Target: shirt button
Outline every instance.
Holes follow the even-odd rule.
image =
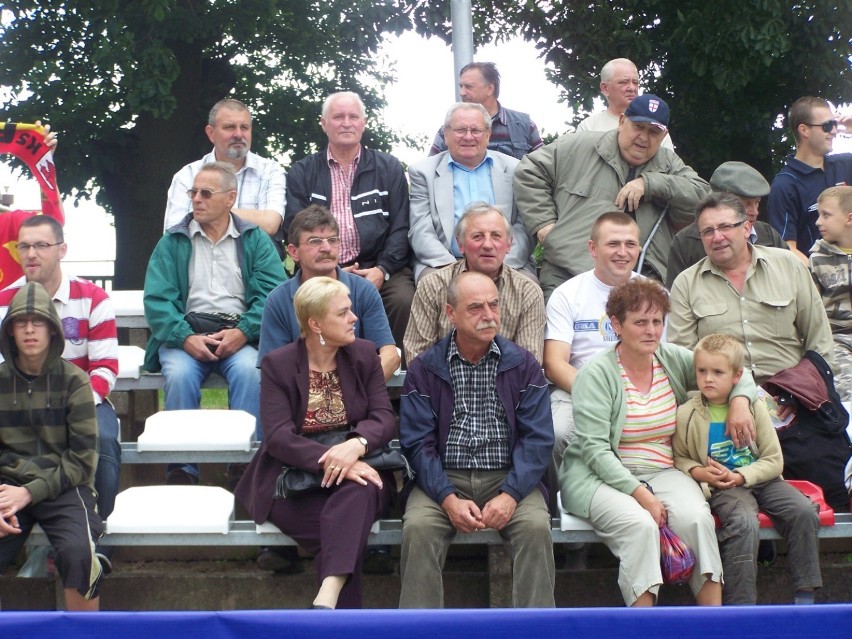
[[[741,303],[743,303],[747,300],[743,297],[740,298]]]
[[[749,322],[748,320],[744,320],[743,322],[744,324],[748,324]]]

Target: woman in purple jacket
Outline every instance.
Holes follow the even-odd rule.
[[[319,587],[312,608],[361,607],[360,577],[362,557],[372,523],[380,517],[395,488],[393,473],[379,473],[360,459],[366,454],[387,444],[396,434],[396,426],[375,345],[354,337],[355,316],[352,312],[347,287],[334,279],[316,276],[303,284],[293,300],[302,338],[270,352],[261,363],[261,399],[262,445],[234,492],[258,524],[268,520],[316,556],[316,570]],[[275,485],[283,464],[318,474],[322,482],[320,490],[284,499],[274,499]],[[346,439],[330,447],[315,440],[318,433],[339,432]]]

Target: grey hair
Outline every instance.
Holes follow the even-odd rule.
[[[614,71],[616,65],[621,64],[628,64],[638,71],[638,69],[632,61],[626,58],[617,58],[609,61],[601,68],[601,82],[606,83],[611,81]]]
[[[226,98],[214,104],[209,113],[208,119],[208,123],[211,127],[215,127],[218,114],[220,110],[225,109],[236,111],[243,111],[248,113],[251,123],[251,113],[247,106],[238,100],[230,98]]]
[[[466,207],[454,230],[454,235],[460,244],[465,236],[467,228],[468,220],[486,215],[492,212],[498,213],[503,221],[508,238],[513,239],[514,236],[512,227],[509,221],[498,206],[493,205],[482,202],[473,202]]]
[[[490,130],[492,125],[491,121],[491,117],[485,107],[478,103],[472,103],[458,102],[453,104],[447,112],[444,123],[444,129],[448,129],[453,116],[458,110],[472,110],[480,112],[482,114],[486,129]]]
[[[360,115],[364,118],[366,117],[366,112],[365,105],[359,94],[349,91],[343,91],[330,94],[324,101],[322,106],[321,115],[324,119],[328,116],[328,112],[333,101],[341,97],[346,97],[355,101],[358,105],[360,111]]]
[[[211,162],[203,166],[198,172],[214,172],[219,174],[220,178],[220,184],[223,189],[228,191],[237,190],[237,181],[236,174],[232,165],[226,162]]]

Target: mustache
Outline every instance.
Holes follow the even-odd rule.
[[[490,329],[497,329],[498,327],[496,322],[492,320],[488,321],[483,321],[477,324],[475,328],[478,331]]]

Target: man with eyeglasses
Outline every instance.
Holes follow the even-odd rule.
[[[288,251],[299,268],[293,278],[277,287],[267,299],[262,318],[257,364],[271,350],[296,341],[301,336],[293,302],[297,289],[310,278],[324,276],[339,280],[349,288],[352,311],[358,318],[355,327],[356,337],[372,341],[378,351],[386,381],[390,378],[399,365],[400,361],[378,291],[367,279],[341,269],[338,263],[342,242],[337,221],[327,208],[316,205],[311,205],[295,215],[290,225]]]
[[[67,251],[62,224],[49,216],[34,216],[23,221],[18,232],[17,252],[25,274],[0,292],[0,319],[6,316],[11,299],[28,282],[39,282],[53,302],[63,326],[65,345],[61,356],[87,373],[92,388],[98,427],[98,463],[94,481],[99,516],[105,519],[111,514],[119,487],[121,453],[119,439],[119,422],[108,396],[115,384],[118,372],[118,344],[115,317],[111,301],[106,291],[89,281],[63,272],[61,262]]]
[[[790,251],[750,244],[749,239],[752,223],[748,220],[741,200],[733,194],[713,192],[696,206],[698,229],[707,257],[683,272],[674,281],[671,292],[671,311],[668,322],[667,337],[669,341],[691,349],[705,335],[716,333],[732,334],[744,344],[746,351],[746,366],[760,385],[777,372],[796,365],[808,350],[816,351],[829,362],[833,360],[833,341],[826,313],[808,270]]]
[[[147,345],[144,368],[152,373],[161,369],[165,378],[164,401],[166,410],[195,409],[199,407],[202,383],[211,372],[219,372],[228,382],[230,408],[248,412],[258,420],[256,434],[260,439],[259,414],[259,377],[256,348],[264,304],[269,293],[286,278],[279,258],[268,235],[259,227],[232,213],[238,196],[238,180],[231,163],[215,162],[204,166],[196,175],[188,192],[193,209],[180,223],[170,228],[154,249],[147,268],[144,290],[145,317],[152,333]],[[191,464],[171,464],[168,471],[168,484],[198,484],[198,467]],[[216,324],[211,328],[201,328],[195,314],[204,314],[207,324]]]
[[[709,190],[708,184],[672,150],[660,148],[669,126],[669,108],[665,101],[652,94],[644,94],[633,99],[620,119],[618,129],[613,131],[569,133],[524,158],[515,173],[514,186],[518,208],[529,232],[537,237],[544,250],[539,276],[546,299],[563,282],[592,268],[594,264],[586,246],[594,222],[602,214],[615,208],[622,210],[635,220],[640,230],[641,250],[637,269],[644,275],[665,281],[668,254],[674,233],[694,220],[693,207]]]
[[[491,119],[486,109],[480,104],[463,102],[452,105],[445,118],[444,129],[448,150],[411,165],[409,171],[411,186],[411,223],[408,236],[414,255],[414,274],[416,282],[433,270],[455,263],[462,255],[454,235],[454,230],[468,205],[478,201],[495,206],[507,219],[512,227],[514,239],[505,261],[511,268],[532,270],[530,256],[533,248],[531,239],[519,217],[514,202],[512,179],[518,160],[510,156],[489,150],[488,146],[491,130]]]
[[[635,64],[627,58],[617,58],[609,61],[602,67],[600,77],[600,90],[607,103],[607,108],[586,118],[577,125],[576,132],[587,131],[607,131],[617,129],[619,124],[619,118],[626,110],[630,103],[639,93],[639,73]],[[662,142],[662,147],[675,150],[668,131]]]
[[[167,197],[167,205],[164,220],[164,232],[176,224],[180,223],[187,214],[192,212],[192,202],[187,193],[192,186],[194,178],[202,167],[213,162],[226,162],[232,165],[237,176],[237,195],[232,213],[239,217],[260,227],[276,242],[276,249],[283,255],[280,242],[283,237],[280,231],[284,216],[285,188],[285,173],[277,162],[251,153],[252,131],[252,119],[250,111],[241,101],[228,98],[217,102],[211,109],[205,131],[214,148],[211,152],[200,159],[184,166],[173,178]]]
[[[367,148],[361,142],[366,125],[365,106],[359,95],[353,92],[340,92],[329,95],[323,104],[320,123],[328,141],[326,149],[303,158],[291,166],[288,177],[286,213],[284,227],[289,245],[294,243],[288,231],[296,214],[312,204],[328,207],[340,228],[339,261],[343,269],[370,282],[380,294],[395,342],[401,349],[414,293],[414,284],[410,267],[410,250],[407,238],[409,223],[408,186],[402,164],[392,155]]]
[[[706,334],[721,333],[736,337],[745,347],[745,364],[758,384],[771,382],[781,373],[788,381],[787,388],[798,388],[819,410],[811,410],[807,403],[796,400],[779,405],[779,436],[785,460],[785,478],[811,481],[823,489],[827,502],[838,512],[849,512],[849,496],[843,481],[843,472],[849,453],[844,421],[839,430],[841,404],[833,385],[834,346],[830,325],[819,293],[808,269],[791,251],[748,243],[751,227],[740,199],[731,194],[713,192],[696,207],[698,228],[707,257],[678,275],[672,287],[667,333],[668,341],[692,349]],[[753,431],[727,432],[738,448],[750,445],[756,435]],[[767,390],[779,392],[769,383]],[[792,413],[797,420],[788,421]]]
[[[813,245],[821,236],[816,227],[817,212],[817,197],[828,187],[852,184],[852,153],[830,155],[839,125],[852,125],[852,118],[846,117],[836,119],[826,101],[818,97],[807,96],[799,99],[791,106],[788,116],[788,122],[796,143],[796,152],[788,157],[785,165],[773,180],[768,200],[769,221],[787,243],[796,256],[807,266],[809,253]]]
[[[756,169],[742,162],[730,161],[721,164],[714,172],[710,179],[711,188],[718,192],[728,192],[737,196],[742,201],[748,220],[752,223],[749,241],[753,244],[787,249],[787,245],[770,224],[758,220],[760,199],[769,193],[770,185]],[[670,289],[676,277],[682,272],[706,256],[696,221],[675,234],[668,259],[666,287]]]
[[[505,108],[499,101],[501,76],[495,64],[491,62],[472,62],[462,68],[459,77],[459,96],[464,103],[480,103],[488,113],[491,124],[491,134],[487,144],[489,150],[506,154],[519,159],[543,145],[538,129],[529,114]],[[434,156],[448,149],[443,127],[438,131],[428,155]]]

